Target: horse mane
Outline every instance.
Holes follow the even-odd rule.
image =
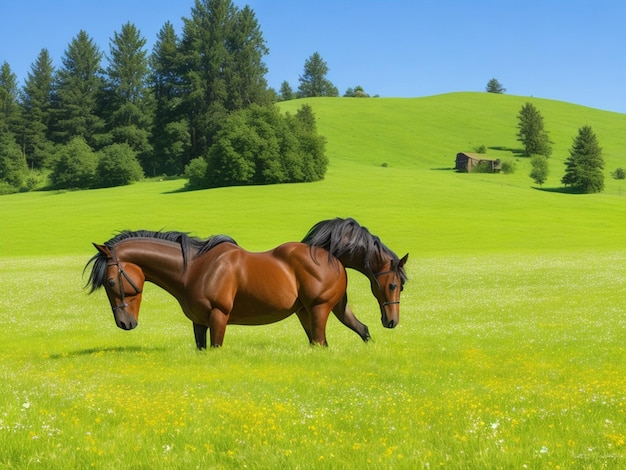
[[[377,263],[382,264],[387,257],[393,261],[391,269],[397,270],[402,282],[406,282],[407,276],[403,267],[399,265],[399,257],[383,243],[378,236],[371,234],[368,229],[352,218],[336,218],[318,222],[307,233],[302,242],[310,246],[322,247],[329,252],[329,256],[333,256],[339,259],[355,259],[362,262],[365,270],[373,274]]]
[[[206,239],[189,236],[187,232],[169,231],[158,231],[138,230],[136,231],[124,230],[103,244],[111,249],[124,240],[145,238],[169,241],[180,244],[183,258],[183,264],[185,269],[186,268],[189,257],[197,257],[207,252],[216,246],[222,243],[231,243],[237,245],[236,241],[230,237],[225,235],[220,235],[212,236]],[[107,262],[107,256],[99,252],[89,260],[84,269],[83,274],[91,264],[92,269],[85,287],[89,287],[91,293],[103,286],[106,280]]]

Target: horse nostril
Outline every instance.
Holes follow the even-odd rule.
[[[394,321],[392,320],[391,319],[388,323],[388,328],[393,328],[394,326]]]

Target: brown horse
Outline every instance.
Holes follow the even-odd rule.
[[[357,319],[347,305],[347,278],[344,266],[324,248],[300,243],[287,243],[264,253],[251,253],[240,248],[232,238],[221,235],[201,240],[180,232],[127,231],[121,233],[103,245],[94,245],[99,252],[87,263],[93,265],[88,284],[92,292],[104,285],[118,327],[127,330],[136,328],[144,282],[149,281],[163,288],[177,299],[187,317],[193,322],[197,349],[206,349],[208,329],[212,347],[222,346],[226,324],[258,325],[276,322],[296,313],[308,337],[311,344],[327,345],[325,327],[331,310],[344,325],[352,329],[366,342],[369,338],[368,328]],[[404,283],[403,262],[396,262],[395,267],[376,274],[376,292],[383,314],[383,326],[394,328],[399,320],[399,289],[390,286]]]

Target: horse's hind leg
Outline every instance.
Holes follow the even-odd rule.
[[[311,320],[308,311],[303,307],[296,311],[296,314],[302,326],[306,333],[310,343],[313,344],[311,332]]]
[[[207,334],[208,326],[204,325],[193,323],[194,333],[196,345],[198,350],[205,350],[207,347]]]
[[[340,301],[332,310],[336,317],[346,326],[358,334],[364,342],[367,342],[370,338],[369,330],[367,326],[359,321],[354,314],[348,305],[347,300],[347,293],[343,297]]]

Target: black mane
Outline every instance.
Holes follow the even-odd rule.
[[[170,231],[166,232],[158,231],[139,230],[137,231],[123,231],[103,244],[112,250],[119,242],[127,239],[148,238],[168,241],[180,244],[185,268],[188,260],[191,256],[196,257],[202,255],[221,243],[228,243],[237,244],[235,240],[228,236],[224,235],[220,235],[212,236],[206,239],[202,239],[190,236],[184,232]],[[87,270],[90,264],[93,264],[86,287],[90,287],[90,293],[101,287],[105,281],[107,265],[107,256],[99,252],[90,259],[85,267],[83,273]]]
[[[383,243],[378,236],[371,234],[367,228],[362,226],[355,220],[351,218],[336,218],[319,222],[312,227],[302,241],[303,243],[324,248],[332,255],[339,259],[357,259],[363,262],[365,270],[372,274],[377,267],[375,263],[382,264],[386,258],[393,260],[391,269],[397,270],[403,284],[408,279],[403,267],[399,265],[399,257]]]

